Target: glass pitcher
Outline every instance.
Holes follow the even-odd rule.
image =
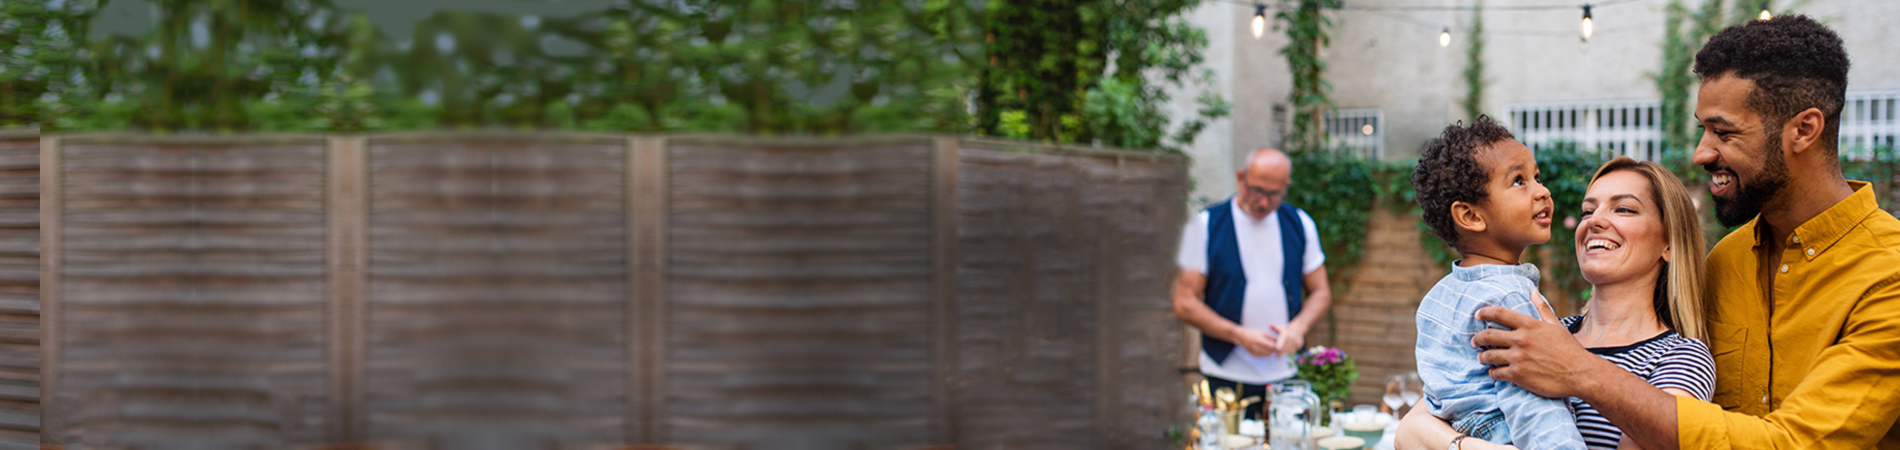
[[[1275,386],[1269,408],[1269,438],[1270,448],[1277,450],[1312,450],[1310,438],[1313,429],[1319,426],[1322,406],[1316,394],[1304,380],[1287,380]]]

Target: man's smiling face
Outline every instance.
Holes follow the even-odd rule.
[[[1704,131],[1692,158],[1693,163],[1700,165],[1711,174],[1710,190],[1714,198],[1718,220],[1726,226],[1735,226],[1745,223],[1759,214],[1764,206],[1788,184],[1788,170],[1782,153],[1781,124],[1763,123],[1764,116],[1749,106],[1747,100],[1756,88],[1755,82],[1728,74],[1705,79],[1699,90],[1695,115]]]

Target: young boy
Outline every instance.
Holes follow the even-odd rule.
[[[1453,124],[1428,143],[1412,176],[1423,218],[1435,234],[1462,255],[1452,270],[1429,291],[1417,310],[1416,358],[1429,412],[1451,423],[1458,432],[1495,443],[1511,443],[1525,450],[1584,449],[1584,445],[1566,401],[1540,397],[1513,384],[1492,380],[1471,344],[1472,337],[1488,325],[1473,318],[1478,308],[1499,305],[1540,317],[1532,302],[1544,300],[1535,294],[1539,273],[1534,265],[1519,261],[1526,248],[1549,240],[1553,206],[1548,189],[1542,186],[1533,152],[1513,138],[1510,132],[1484,115],[1467,126]]]

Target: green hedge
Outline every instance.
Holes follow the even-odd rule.
[[[1405,211],[1417,219],[1420,213],[1410,179],[1416,160],[1378,161],[1336,150],[1293,152],[1292,156],[1296,181],[1287,201],[1307,211],[1315,220],[1327,259],[1326,266],[1337,294],[1351,289],[1344,281],[1367,251],[1365,246],[1370,214],[1376,202],[1383,202],[1388,210]],[[1552,272],[1552,282],[1573,295],[1585,296],[1589,287],[1576,268],[1574,246],[1574,225],[1579,206],[1594,169],[1609,158],[1601,153],[1576,151],[1573,143],[1559,143],[1537,153],[1539,168],[1556,204],[1552,241],[1532,249],[1532,261]],[[1416,220],[1420,240],[1434,260],[1447,270],[1458,255],[1432,234],[1421,218]],[[1545,261],[1535,256],[1542,247],[1549,247],[1551,259]]]

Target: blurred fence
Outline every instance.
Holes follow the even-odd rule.
[[[34,449],[39,445],[40,387],[41,373],[40,369],[39,232],[39,137],[35,131],[0,131],[0,449]]]
[[[298,448],[364,441],[394,448],[611,448],[637,442],[690,448],[854,449],[859,448],[1160,448],[1167,428],[1186,421],[1179,366],[1183,331],[1169,311],[1170,255],[1184,216],[1185,162],[1177,157],[942,136],[894,136],[830,139],[585,134],[440,133],[436,134],[234,136],[65,135],[0,143],[0,326],[0,440],[35,427],[9,419],[36,413],[35,382],[44,375],[44,442],[76,448]],[[35,283],[44,283],[45,334],[27,332],[38,317]],[[44,240],[43,272],[31,277],[35,238]],[[32,346],[47,335],[45,364],[35,373]]]

